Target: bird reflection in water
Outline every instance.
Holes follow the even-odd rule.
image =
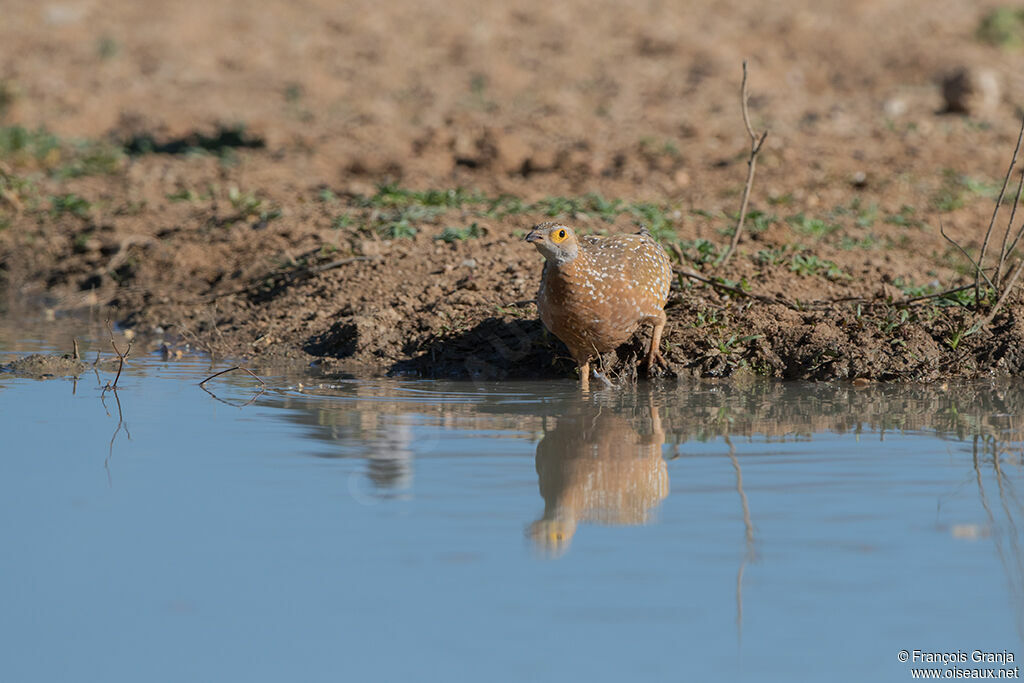
[[[529,526],[528,533],[539,550],[554,557],[567,551],[580,521],[611,525],[643,525],[651,520],[657,507],[669,493],[669,476],[661,448],[665,440],[657,405],[611,406],[588,402],[574,402],[565,415],[560,415],[554,428],[547,430],[537,447],[536,462],[540,492],[545,504],[543,517]]]
[[[362,412],[359,421],[362,433],[370,438],[365,439],[365,453],[367,461],[367,476],[376,489],[374,495],[388,497],[404,497],[411,491],[413,480],[413,447],[414,437],[410,426],[385,413]]]

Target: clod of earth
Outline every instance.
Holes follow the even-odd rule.
[[[36,379],[47,379],[65,377],[76,377],[82,374],[87,368],[86,364],[70,355],[32,354],[12,361],[0,367],[3,372],[9,373],[15,376]]]

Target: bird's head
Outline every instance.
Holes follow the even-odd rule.
[[[545,556],[553,558],[563,555],[569,548],[576,529],[576,521],[572,519],[542,519],[531,524],[527,531],[537,551]]]
[[[560,265],[569,262],[577,256],[578,250],[578,242],[572,229],[564,225],[553,222],[546,222],[535,226],[525,237],[526,241],[534,244],[538,250],[543,254],[547,261]]]

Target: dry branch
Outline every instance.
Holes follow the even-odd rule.
[[[979,327],[987,327],[992,321],[1008,297],[1021,273],[1024,263],[1024,259],[1021,259],[1013,272],[995,305]]]
[[[130,353],[132,346],[132,340],[129,339],[127,347],[123,354],[114,341],[110,320],[108,319],[106,323],[110,338],[110,342],[115,354],[118,356],[119,362],[117,371],[113,385],[109,384],[105,387],[116,391],[118,382],[124,366],[125,361]]]
[[[983,274],[982,266],[986,255],[988,245],[994,225],[998,215],[1003,198],[1018,157],[1024,137],[1024,120],[1022,120],[1021,127],[1013,154],[1000,191],[995,203],[993,213],[987,228],[978,260],[976,264],[975,279],[975,301],[980,300],[980,279]],[[998,282],[998,270],[995,278]]]
[[[988,285],[995,290],[995,286],[982,269],[979,262],[974,261],[965,249],[958,243],[945,233],[943,224],[940,220],[940,235],[945,239],[953,246],[960,251],[963,256],[967,259],[970,264],[976,268],[976,273],[985,278]],[[975,302],[979,301],[978,275],[976,275],[974,286],[975,292]]]
[[[247,373],[258,381],[259,381],[262,386],[266,386],[266,382],[249,369],[242,366],[235,366],[213,374],[208,377],[199,383],[201,387],[211,380],[217,377],[233,371],[240,370]]]
[[[234,366],[225,370],[213,374],[208,377],[198,384],[198,386],[216,400],[231,406],[240,408],[248,406],[257,400],[265,391],[267,386],[264,380],[247,368],[240,366]],[[204,384],[217,377],[236,370],[244,371],[257,380],[260,384],[259,388],[250,399],[244,403],[238,404],[227,401],[219,397],[207,388]]]
[[[693,279],[708,285],[716,289],[721,290],[747,298],[750,298],[768,304],[779,304],[795,310],[801,310],[798,305],[783,299],[749,292],[737,287],[729,285],[684,269],[675,269],[676,273],[688,278]]]
[[[1004,261],[1012,254],[1023,235],[1024,237],[1024,223],[1022,223],[1013,240],[1007,248],[1003,250],[1003,255],[1000,256]],[[1018,192],[1015,200],[1014,213],[1021,198],[1021,193],[1024,188],[1024,171],[1021,172],[1021,180],[1018,188]],[[1010,221],[1012,224],[1013,218],[1013,213],[1012,211]]]
[[[795,311],[829,310],[841,304],[858,304],[866,306],[888,306],[896,308],[905,308],[917,305],[933,299],[940,299],[973,288],[973,283],[925,295],[911,297],[897,301],[890,302],[862,297],[846,297],[834,299],[803,302],[792,302],[781,297],[776,297],[750,292],[682,268],[674,268],[674,272],[687,278],[701,282],[715,289],[768,304],[782,305]]]
[[[744,224],[755,174],[757,157],[768,134],[767,129],[759,136],[754,132],[749,118],[747,82],[748,78],[747,61],[743,60],[743,75],[741,89],[741,107],[744,123],[751,142],[750,155],[748,159],[748,171],[736,227],[729,246],[718,262],[717,266],[724,266],[732,255],[738,243]]]
[[[999,254],[999,260],[995,271],[994,280],[997,287],[1000,283],[1003,267],[1008,257],[1019,238],[1019,233],[1011,245],[1009,251],[1007,248],[1007,241],[1012,230],[1013,225],[1016,213],[1021,197],[1022,191],[1024,191],[1024,172],[1022,172],[1012,207],[1006,230],[1004,232]]]
[[[986,230],[978,260],[972,259],[965,249],[946,234],[940,221],[940,234],[963,255],[974,268],[975,274],[973,286],[975,294],[973,309],[977,312],[981,305],[981,282],[983,278],[997,300],[983,319],[979,314],[971,330],[975,330],[988,326],[1003,307],[1015,287],[1024,267],[1024,258],[1019,261],[1007,280],[1003,280],[1004,267],[1007,263],[1024,231],[1024,224],[1019,228],[1013,240],[1009,241],[1017,211],[1024,191],[1024,173],[1022,173],[1014,195],[1010,214],[1000,246],[997,263],[993,269],[992,279],[985,272],[984,261],[992,234],[1006,190],[1010,183],[1024,139],[1024,117],[1021,126],[1013,154]]]

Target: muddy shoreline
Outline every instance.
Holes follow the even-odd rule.
[[[563,346],[540,326],[534,303],[542,259],[521,237],[536,222],[559,219],[583,233],[633,232],[643,224],[665,245],[677,270],[665,335],[666,377],[754,375],[789,379],[919,381],[1019,375],[1024,371],[1024,307],[1014,290],[990,319],[1000,288],[968,289],[930,300],[922,297],[968,284],[1018,132],[1021,53],[979,32],[985,10],[951,2],[937,27],[934,5],[906,0],[867,12],[859,3],[782,3],[769,9],[702,7],[590,12],[574,3],[555,8],[539,3],[515,10],[464,4],[474,21],[454,25],[402,3],[347,13],[316,1],[302,13],[283,2],[244,22],[198,2],[178,14],[149,3],[102,6],[58,21],[26,1],[0,35],[13,51],[0,60],[0,292],[11,307],[30,305],[57,317],[90,312],[161,343],[262,363],[310,366],[324,374],[481,378],[572,377],[575,369]],[[740,63],[749,56],[752,125],[768,130],[738,251],[725,267],[716,265],[736,223],[749,143],[738,103]],[[633,381],[646,338],[642,335],[601,362],[618,381]],[[949,73],[976,87],[950,107]],[[257,60],[247,47],[255,40],[274,58]],[[1011,207],[1006,204],[994,236],[998,245]],[[189,35],[189,50],[163,36]],[[999,258],[989,250],[985,265],[992,274]],[[742,45],[722,37],[748,32]],[[405,29],[400,46],[386,37]]]
[[[137,240],[128,245],[77,248],[73,231],[71,252],[51,263],[44,261],[35,280],[16,273],[7,294],[34,289],[57,313],[92,307],[92,318],[108,316],[157,344],[194,348],[220,357],[244,358],[258,365],[310,365],[318,374],[364,376],[382,375],[485,379],[571,377],[576,370],[562,344],[542,328],[533,301],[541,264],[538,254],[518,236],[534,219],[530,212],[494,220],[466,207],[441,213],[436,221],[477,226],[476,237],[442,239],[453,228],[419,223],[413,236],[376,240],[361,228],[333,229],[348,247],[301,252],[285,263],[269,264],[266,242],[276,237],[273,228],[242,221],[215,256],[187,262],[193,269],[204,263],[214,277],[167,278],[182,267],[181,252],[200,254],[209,235],[203,229],[177,232],[170,244]],[[1020,374],[1024,360],[1019,303],[1011,302],[987,326],[970,330],[983,315],[951,297],[903,305],[914,291],[891,284],[893,277],[878,268],[875,283],[855,282],[854,277],[799,276],[791,260],[769,266],[745,249],[721,273],[676,246],[666,238],[678,275],[670,298],[664,348],[668,368],[660,377],[724,377],[747,374],[788,379],[922,381]],[[648,336],[643,329],[633,341],[601,359],[606,371],[620,382],[635,380]],[[95,275],[95,262],[116,259],[125,251],[133,255],[125,282],[83,290],[82,284]],[[562,220],[599,230],[630,229],[622,215],[615,224],[579,214]],[[703,267],[723,282],[744,283],[737,291],[721,289],[684,276]],[[65,277],[72,284],[65,300],[38,286],[39,278]],[[358,216],[373,197],[332,198]],[[79,230],[93,231],[90,219],[76,219]],[[744,292],[786,302],[772,304],[740,293]],[[233,273],[226,273],[223,262],[233,255]]]

